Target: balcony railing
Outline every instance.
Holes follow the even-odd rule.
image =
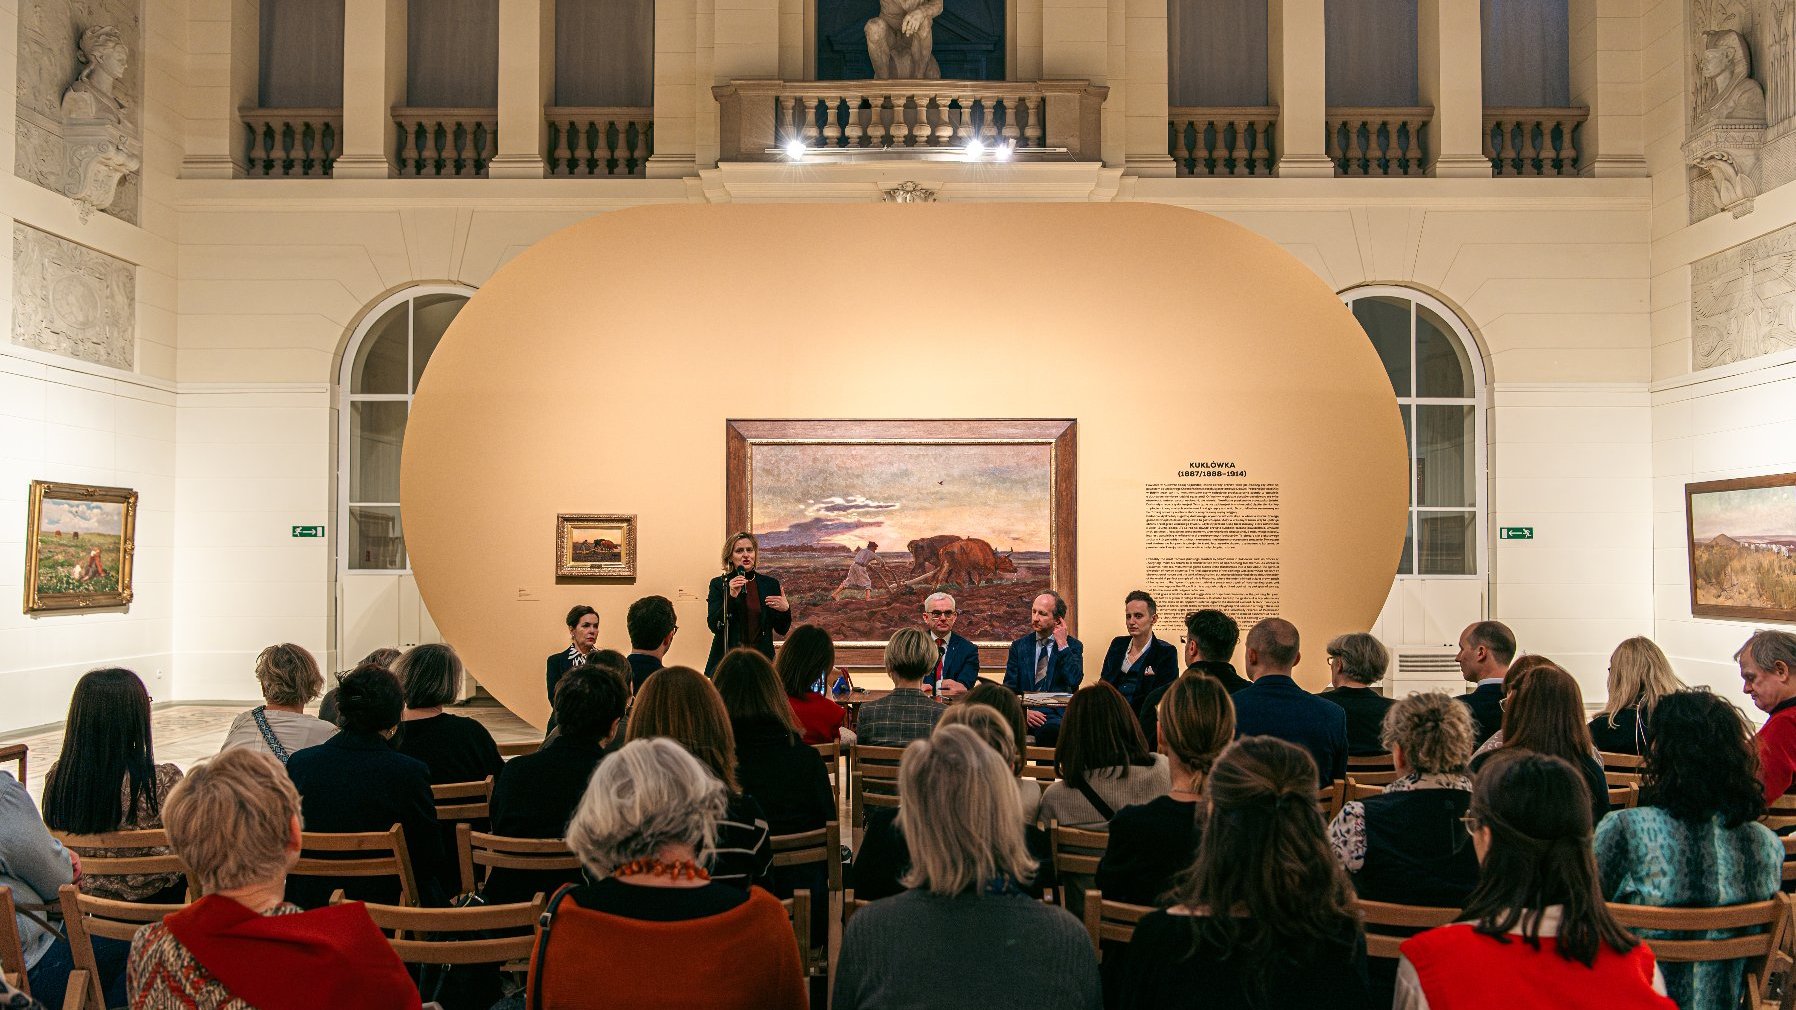
[[[780,159],[782,147],[795,139],[814,151],[944,150],[966,147],[976,140],[987,147],[1009,143],[1021,148],[1044,148],[1075,161],[1099,160],[1101,107],[1109,89],[1081,80],[1026,82],[949,81],[860,81],[789,82],[774,80],[743,80],[713,88],[720,107],[720,161],[767,161]]]
[[[1487,108],[1484,112],[1484,154],[1491,159],[1493,174],[1499,176],[1576,176],[1578,155],[1577,142],[1579,130],[1588,117],[1588,110],[1583,108]]]
[[[246,133],[246,162],[250,177],[318,178],[330,176],[332,165],[341,146],[342,112],[340,108],[247,108],[239,111]]]
[[[1171,107],[1169,111],[1169,152],[1176,164],[1178,176],[1269,176],[1277,157],[1274,145],[1278,109],[1273,107]]]
[[[549,175],[559,177],[644,177],[647,159],[653,154],[653,109],[648,107],[551,107],[544,110],[550,134],[545,159]]]
[[[395,164],[401,177],[477,177],[486,175],[487,163],[497,151],[497,111],[491,109],[394,107],[391,111],[397,134]]]
[[[1426,128],[1433,115],[1432,108],[1394,108],[1329,108],[1326,113],[1328,156],[1335,162],[1337,176],[1421,176],[1427,163]]]

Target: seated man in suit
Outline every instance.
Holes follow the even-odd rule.
[[[1309,693],[1296,684],[1290,672],[1300,660],[1298,631],[1291,623],[1279,618],[1266,618],[1251,628],[1246,640],[1245,667],[1252,685],[1232,695],[1236,711],[1237,736],[1270,735],[1308,749],[1316,761],[1320,785],[1345,777],[1348,751],[1345,710]]]
[[[1004,684],[1020,694],[1035,692],[1075,692],[1083,680],[1082,642],[1069,636],[1066,619],[1068,607],[1060,593],[1050,590],[1034,598],[1031,611],[1031,633],[1012,643],[1007,659]],[[1057,740],[1063,708],[1027,708],[1026,717],[1030,733],[1038,745],[1053,746]]]
[[[626,626],[631,644],[631,651],[626,658],[630,668],[630,686],[632,695],[640,689],[649,676],[663,666],[663,659],[677,630],[677,620],[673,604],[665,596],[653,595],[636,600],[626,613]]]
[[[923,607],[925,629],[934,641],[939,653],[936,664],[924,682],[932,685],[938,698],[951,700],[965,694],[979,679],[978,648],[969,640],[953,631],[957,618],[956,601],[948,593],[936,592],[926,598]]]
[[[1469,625],[1461,634],[1455,659],[1465,680],[1475,686],[1471,691],[1457,698],[1471,710],[1475,724],[1476,745],[1480,746],[1501,728],[1505,676],[1518,648],[1514,632],[1501,622],[1486,620]]]

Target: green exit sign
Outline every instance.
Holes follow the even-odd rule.
[[[321,525],[312,525],[306,526],[296,525],[291,527],[291,537],[296,538],[321,538],[325,536],[325,527]]]
[[[1534,540],[1534,527],[1500,527],[1500,540]]]

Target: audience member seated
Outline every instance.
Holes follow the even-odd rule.
[[[313,1010],[324,1007],[419,1007],[419,995],[407,971],[359,902],[304,911],[283,899],[286,877],[300,853],[300,798],[278,760],[254,748],[235,748],[197,766],[168,798],[164,815],[173,845],[193,874],[203,896],[189,906],[139,930],[130,948],[129,987],[132,1010],[254,1007],[263,1010]]]
[[[911,867],[904,880],[910,890],[859,909],[844,931],[831,1000],[834,1010],[893,1007],[964,1008],[982,1010],[997,1006],[1096,1009],[1102,1005],[1096,959],[1085,929],[1069,912],[1033,899],[1022,889],[1035,870],[1014,805],[1013,771],[1004,758],[967,726],[947,725],[907,748],[899,776],[899,827],[908,843]]]
[[[1382,736],[1384,718],[1395,701],[1371,688],[1385,676],[1390,654],[1374,636],[1362,632],[1338,636],[1328,644],[1327,655],[1332,687],[1321,692],[1320,697],[1342,708],[1347,714],[1346,725],[1349,757],[1385,754]]]
[[[1674,1010],[1650,949],[1611,918],[1599,889],[1592,850],[1588,795],[1581,773],[1561,758],[1541,754],[1504,751],[1477,774],[1467,822],[1481,866],[1480,880],[1458,923],[1428,931],[1403,942],[1393,1010],[1425,1010],[1429,1007],[1552,1007],[1558,1010]]]
[[[1653,708],[1644,775],[1643,806],[1612,813],[1597,826],[1595,848],[1604,899],[1613,902],[1664,907],[1730,905],[1766,901],[1779,891],[1784,853],[1780,840],[1757,820],[1764,808],[1750,728],[1734,705],[1705,691],[1681,691],[1663,696]],[[1744,995],[1744,961],[1665,964],[1662,968],[1668,992],[1681,1007],[1738,1007]],[[1682,934],[1654,931],[1641,933],[1645,940],[1698,938]]]
[[[1100,683],[1078,690],[1067,707],[1055,752],[1055,767],[1060,779],[1044,789],[1036,820],[1043,826],[1055,821],[1066,827],[1104,828],[1119,809],[1166,795],[1172,784],[1166,755],[1151,753],[1135,716],[1112,685]]]
[[[1348,748],[1345,711],[1339,707],[1308,693],[1293,680],[1292,671],[1301,660],[1299,634],[1291,623],[1279,618],[1266,618],[1255,625],[1246,638],[1245,663],[1251,686],[1232,695],[1235,711],[1238,736],[1269,735],[1306,748],[1317,765],[1320,785],[1345,777]]]
[[[461,783],[479,781],[498,774],[505,764],[489,731],[475,719],[443,712],[444,706],[453,701],[460,692],[464,673],[462,663],[453,648],[446,644],[424,644],[410,649],[391,667],[404,692],[404,713],[394,743],[399,752],[423,762],[429,768],[431,784]]]
[[[1474,688],[1457,699],[1471,710],[1476,731],[1476,743],[1481,747],[1501,726],[1505,676],[1517,652],[1517,640],[1512,630],[1498,621],[1480,621],[1468,626],[1461,634],[1454,659],[1466,681]]]
[[[583,666],[569,671],[558,680],[555,707],[561,717],[557,739],[534,753],[511,759],[497,777],[490,807],[492,832],[509,838],[562,838],[595,768],[605,756],[605,743],[620,733],[627,697],[619,680],[598,669]],[[535,871],[493,867],[481,891],[489,904],[529,900],[534,893],[552,894],[560,884],[580,881],[578,871]]]
[[[1624,641],[1614,650],[1609,661],[1607,691],[1608,700],[1603,709],[1588,725],[1595,746],[1602,752],[1644,755],[1652,733],[1651,718],[1656,703],[1661,699],[1684,688],[1663,651],[1650,639],[1637,636]]]
[[[846,712],[842,706],[814,689],[819,682],[826,684],[836,662],[833,641],[826,631],[816,625],[804,624],[792,629],[780,646],[774,663],[790,706],[803,729],[803,742],[807,744],[825,744],[839,740],[845,743],[853,743],[856,735],[844,728]]]
[[[1233,704],[1219,681],[1199,673],[1186,673],[1163,695],[1157,724],[1159,751],[1168,761],[1172,789],[1168,794],[1119,810],[1110,822],[1108,844],[1096,875],[1096,886],[1108,899],[1142,905],[1159,903],[1175,876],[1193,863],[1201,836],[1204,783],[1218,755],[1233,740],[1235,728]]]
[[[401,825],[424,904],[441,904],[459,889],[459,876],[445,847],[431,796],[429,768],[420,760],[395,751],[389,742],[400,724],[404,698],[394,673],[367,663],[343,678],[338,689],[342,731],[325,743],[293,754],[286,768],[301,797],[303,823],[307,831],[338,833],[387,831],[394,823]],[[324,906],[334,889],[342,888],[350,898],[381,903],[398,903],[398,881],[379,878],[295,878],[288,883],[288,899],[304,908]]]
[[[568,842],[594,882],[569,888],[555,897],[531,961],[532,1010],[631,1010],[635,1008],[702,1007],[712,1010],[803,1010],[807,994],[792,930],[778,900],[764,890],[718,883],[700,862],[700,854],[716,840],[728,800],[726,786],[674,740],[634,738],[598,766],[568,829]],[[707,684],[697,672],[675,667],[656,672],[645,684],[644,698],[671,672],[680,670]]]
[[[59,887],[79,881],[79,859],[50,835],[25,787],[6,772],[0,772],[0,886],[10,888],[16,909],[14,925],[21,941],[29,988],[51,1007],[62,1007],[70,971],[75,967],[67,939],[48,929],[43,909],[57,904]],[[129,945],[118,941],[95,937],[94,949],[109,1007],[125,1003],[125,963]],[[0,1007],[13,1008],[0,1001]]]
[[[1241,634],[1235,620],[1218,610],[1202,609],[1187,614],[1185,620],[1186,633],[1182,639],[1186,673],[1202,673],[1216,679],[1230,695],[1250,686],[1251,682],[1237,673],[1231,662]],[[1146,739],[1153,745],[1158,739],[1155,724],[1158,707],[1164,695],[1173,685],[1167,684],[1149,693],[1138,709],[1138,716]]]
[[[626,655],[613,649],[594,649],[587,656],[581,668],[608,675],[615,681],[625,697],[625,726],[633,693],[631,686],[632,667]],[[552,712],[550,724],[541,746],[546,747],[558,739],[560,732],[557,713]],[[605,745],[604,750],[607,755],[623,747],[625,734],[622,725]]]
[[[1527,656],[1518,661],[1508,676],[1501,746],[1476,754],[1469,766],[1475,773],[1497,754],[1507,750],[1525,750],[1561,758],[1581,773],[1587,789],[1592,823],[1598,823],[1609,811],[1606,776],[1590,739],[1580,691],[1574,677],[1545,657]]]
[[[626,628],[632,647],[627,659],[630,670],[630,691],[632,696],[652,674],[663,667],[663,659],[677,631],[677,618],[672,602],[663,596],[651,595],[634,601],[626,613]]]
[[[937,648],[938,656],[937,664],[925,678],[925,682],[933,688],[936,697],[946,701],[956,700],[977,684],[979,677],[979,649],[973,642],[954,631],[958,618],[957,603],[951,595],[937,591],[924,598],[922,607],[924,628]]]
[[[1154,635],[1153,628],[1157,618],[1157,607],[1151,595],[1141,590],[1133,590],[1125,598],[1125,626],[1128,633],[1111,640],[1100,669],[1100,681],[1116,687],[1132,711],[1140,706],[1148,694],[1171,684],[1179,675],[1178,653],[1171,644]]]
[[[50,829],[80,835],[163,827],[161,804],[183,773],[172,763],[155,763],[151,724],[151,699],[138,675],[126,669],[112,668],[88,672],[75,684],[59,757],[47,771],[42,818]],[[176,903],[186,900],[186,883],[178,874],[84,875],[77,884],[84,893],[108,899],[150,903]],[[91,849],[89,856],[116,857],[165,854],[168,849]]]
[[[393,663],[400,658],[402,652],[396,648],[382,647],[372,651],[356,665],[372,664],[384,669],[391,669]],[[338,687],[334,685],[324,696],[320,704],[319,718],[334,728],[339,725],[337,699]],[[340,672],[334,679],[338,686],[346,674]]]
[[[713,681],[727,711],[735,744],[736,772],[744,792],[758,801],[773,835],[788,835],[817,830],[836,817],[836,803],[826,767],[816,748],[802,742],[802,730],[767,658],[757,650],[740,648],[727,652],[716,669]]]
[[[860,743],[873,746],[903,746],[913,740],[928,737],[943,709],[922,691],[923,678],[934,668],[938,657],[933,642],[921,628],[905,627],[894,633],[888,642],[884,654],[885,668],[894,685],[891,694],[860,706],[856,730]]]
[[[293,752],[324,742],[337,732],[335,725],[304,714],[304,706],[319,695],[323,680],[315,659],[307,650],[295,644],[288,643],[267,647],[256,657],[255,672],[265,704],[239,715],[230,726],[221,750],[242,747],[260,749],[272,754],[284,764]]]
[[[1022,771],[1027,762],[1028,739],[1026,713],[1020,699],[1014,692],[991,681],[981,680],[968,691],[961,704],[987,706],[997,712],[1011,729],[1013,746],[1008,750],[1015,771],[1023,821],[1028,825],[1036,824],[1042,792],[1041,782],[1035,778],[1023,776]]]
[[[1331,855],[1315,805],[1316,767],[1306,750],[1275,738],[1242,737],[1222,753],[1204,786],[1209,813],[1196,860],[1175,891],[1173,907],[1145,915],[1137,926],[1124,969],[1119,1002],[1123,1008],[1218,1007],[1369,1009],[1364,942],[1347,879]]]
[[[1762,630],[1751,635],[1734,657],[1739,666],[1744,691],[1768,717],[1757,733],[1756,740],[1761,762],[1760,774],[1767,806],[1796,787],[1796,633]]]
[[[746,889],[755,884],[766,884],[772,857],[769,823],[758,801],[742,791],[735,773],[735,742],[726,708],[713,683],[691,667],[665,667],[651,676],[638,694],[629,719],[627,737],[629,741],[655,737],[669,737],[698,759],[726,788],[727,805],[717,823],[714,846],[708,849],[706,868],[712,881]]]

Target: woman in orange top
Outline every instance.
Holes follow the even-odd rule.
[[[553,898],[532,959],[528,991],[531,1010],[670,1010],[700,1006],[712,1010],[802,1010],[808,1004],[795,941],[784,908],[769,892],[711,882],[698,854],[712,843],[727,802],[723,784],[677,743],[664,737],[633,740],[599,764],[567,830],[567,842],[596,883],[564,888]]]

